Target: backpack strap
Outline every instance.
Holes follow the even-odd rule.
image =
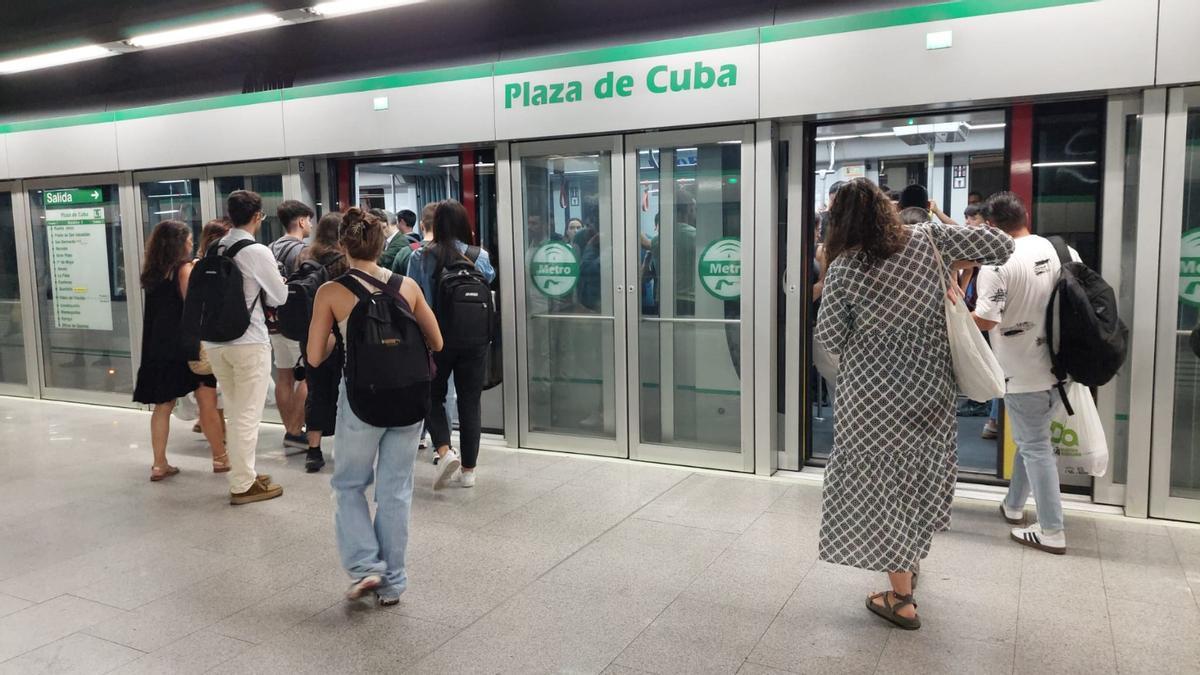
[[[1064,239],[1060,236],[1054,235],[1046,239],[1052,244],[1061,264],[1064,265],[1073,262],[1068,245]]]
[[[257,243],[257,242],[251,239],[242,239],[225,248],[223,254],[228,257],[232,258],[237,255],[240,251]]]
[[[411,308],[408,302],[401,294],[401,289],[404,277],[393,272],[386,285],[376,278],[357,269],[351,269],[347,274],[365,282],[377,289],[383,294],[397,301],[405,311],[411,313]],[[364,293],[367,290],[362,289]],[[361,290],[361,284],[359,286]]]
[[[481,254],[482,250],[479,246],[468,245],[466,252],[466,256],[472,263],[476,263]]]
[[[1057,380],[1055,386],[1063,403],[1068,415],[1074,415],[1074,410],[1070,403],[1066,390],[1066,374],[1065,369],[1061,364],[1054,346],[1056,312],[1059,288],[1057,283],[1053,286],[1046,310],[1046,345],[1049,353],[1051,364],[1051,371]],[[1058,237],[1053,237],[1052,240],[1063,241]],[[1054,248],[1058,249],[1057,242]],[[1071,260],[1068,253],[1068,262]]]
[[[346,274],[338,277],[335,281],[343,286],[355,295],[358,300],[365,300],[370,298],[371,293],[360,283],[351,278],[355,270],[351,270]]]

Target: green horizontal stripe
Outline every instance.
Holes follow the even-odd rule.
[[[221,96],[114,111],[100,112],[0,124],[0,134],[86,125],[249,105],[260,103],[481,78],[496,75],[504,76],[536,71],[615,62],[832,34],[1049,7],[1096,2],[1100,0],[953,0],[946,2],[846,16],[811,20],[768,27],[747,29],[498,62],[308,85],[273,91]]]
[[[267,91],[223,96],[161,104],[115,111],[115,120],[132,120],[158,116],[179,114],[223,108],[274,102],[281,100],[280,90]]]
[[[1128,414],[1116,414],[1115,417],[1116,421],[1127,421],[1130,419],[1129,418]]]
[[[441,69],[403,73],[353,80],[300,86],[282,90],[282,96],[285,101],[310,97],[352,93],[481,78],[492,76],[493,69],[492,64],[481,64]]]
[[[809,20],[762,28],[760,41],[764,43],[883,28],[1019,11],[1093,2],[1098,0],[953,0],[945,2],[844,16]]]
[[[752,28],[720,33],[671,39],[561,54],[502,61],[495,64],[495,75],[509,75],[536,71],[599,64],[707,50],[752,45],[758,43],[759,29]]]
[[[77,126],[111,122],[115,120],[115,112],[99,112],[62,117],[33,120],[0,124],[0,133],[5,133],[29,131]]]

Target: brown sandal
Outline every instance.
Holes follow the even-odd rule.
[[[901,628],[907,630],[916,630],[920,628],[921,624],[919,616],[909,618],[898,614],[897,610],[910,605],[916,610],[917,606],[912,595],[901,596],[892,591],[886,591],[869,596],[866,601],[867,608],[875,614]],[[882,605],[875,602],[876,599],[882,599]],[[890,597],[894,602],[889,602]]]
[[[227,452],[212,459],[212,472],[217,474],[229,472],[231,469],[228,459],[228,454]]]
[[[155,482],[161,481],[177,474],[181,471],[176,467],[168,465],[165,469],[157,467],[152,467],[150,481]]]

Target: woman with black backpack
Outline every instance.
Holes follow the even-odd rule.
[[[343,567],[353,580],[346,597],[354,601],[373,591],[382,605],[396,605],[407,584],[405,561],[417,446],[428,404],[431,375],[429,351],[440,351],[443,342],[436,320],[417,284],[375,264],[384,247],[384,226],[377,218],[354,207],[345,212],[339,230],[339,243],[349,259],[349,273],[322,285],[316,296],[306,349],[307,365],[317,369],[340,346],[346,350],[337,406],[337,458],[331,483],[335,498],[335,523],[337,543]],[[364,491],[375,482],[376,515],[373,521]]]
[[[306,368],[307,395],[305,403],[305,423],[308,446],[305,467],[308,473],[318,472],[326,465],[321,446],[323,437],[335,435],[338,393],[344,354],[339,346],[318,367]],[[327,214],[320,219],[313,233],[312,242],[301,255],[300,265],[311,260],[322,266],[327,279],[336,279],[348,271],[349,267],[339,243],[339,231],[342,221],[342,214],[334,212]]]
[[[446,348],[435,356],[437,371],[432,387],[432,407],[428,422],[434,445],[440,461],[433,489],[440,489],[455,477],[464,488],[474,487],[481,434],[481,398],[485,376],[487,350],[490,343],[494,314],[489,285],[496,276],[486,250],[466,244],[473,238],[467,212],[460,202],[450,199],[438,204],[434,213],[433,241],[413,253],[409,261],[409,276],[420,285],[426,300],[433,309],[444,337]],[[451,430],[445,407],[449,379],[452,375],[454,380],[457,396],[461,454],[451,447]]]

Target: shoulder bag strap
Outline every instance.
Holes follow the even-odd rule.
[[[946,269],[944,260],[930,230],[925,228],[924,232],[930,243],[932,248],[936,270],[941,281],[943,297],[946,297],[952,287],[957,289],[957,284],[949,284],[950,274]]]

